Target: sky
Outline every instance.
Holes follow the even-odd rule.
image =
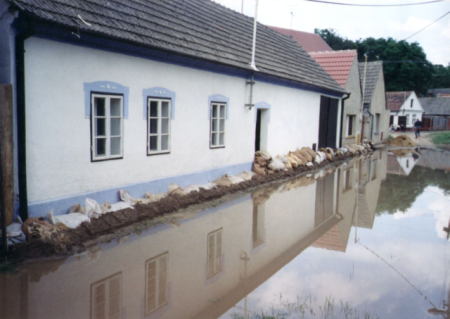
[[[378,38],[386,38],[391,37],[397,40],[402,40],[410,36],[450,11],[450,0],[445,0],[439,3],[412,6],[392,7],[358,7],[315,3],[302,0],[258,0],[258,22],[266,25],[314,33],[314,28],[323,29],[334,29],[341,36],[351,40],[364,39],[369,37]],[[424,50],[428,60],[435,64],[450,65],[450,13],[440,20],[406,41],[411,42],[418,42]],[[256,0],[213,0],[233,10],[240,12],[243,4],[243,13],[248,16],[254,17]],[[334,2],[360,4],[400,4],[425,2],[430,0],[327,0]]]

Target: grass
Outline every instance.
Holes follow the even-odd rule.
[[[445,131],[441,132],[435,132],[428,135],[428,136],[432,141],[435,144],[450,144],[450,131]]]

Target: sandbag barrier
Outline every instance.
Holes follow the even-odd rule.
[[[27,242],[14,242],[8,254],[8,258],[18,261],[35,258],[62,257],[85,251],[89,247],[105,240],[111,240],[151,226],[151,221],[159,217],[176,212],[191,206],[218,200],[227,195],[245,191],[249,192],[260,185],[292,178],[304,174],[312,175],[311,183],[317,178],[321,178],[329,171],[322,169],[328,166],[337,166],[350,157],[363,154],[371,154],[373,147],[369,140],[359,145],[349,145],[336,150],[328,148],[322,149],[316,152],[308,148],[298,149],[285,155],[280,155],[273,158],[268,151],[256,151],[253,172],[244,172],[235,176],[226,174],[212,182],[201,185],[192,185],[182,188],[176,184],[170,184],[167,192],[158,194],[146,193],[145,198],[133,198],[125,189],[118,192],[122,202],[112,204],[105,202],[101,205],[87,197],[84,208],[81,204],[73,205],[65,215],[53,216],[53,212],[49,212],[46,217],[34,218],[29,218],[21,226],[21,238],[27,238]],[[171,227],[179,227],[178,221],[173,221]],[[14,228],[15,232],[19,233],[16,221]]]

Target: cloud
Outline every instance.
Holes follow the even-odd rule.
[[[390,26],[393,29],[397,31],[412,32],[416,32],[420,30],[430,24],[432,21],[424,19],[409,16],[406,20],[406,22],[402,23],[393,22]],[[429,29],[433,28],[435,26],[430,26]]]

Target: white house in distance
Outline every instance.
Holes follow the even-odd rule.
[[[172,181],[183,186],[211,181],[225,173],[235,174],[252,168],[255,149],[268,149],[273,155],[282,154],[298,147],[336,146],[339,141],[341,103],[347,92],[328,74],[292,39],[262,25],[257,24],[255,60],[252,67],[253,19],[228,9],[211,1],[193,0],[121,2],[117,1],[85,0],[66,2],[48,0],[39,4],[30,0],[0,0],[0,83],[12,84],[15,94],[13,106],[15,128],[14,184],[15,206],[23,218],[43,215],[53,208],[56,214],[65,213],[72,204],[83,203],[87,197],[100,201],[117,202],[119,189],[127,189],[133,197],[143,197],[146,192],[165,192]]]
[[[406,92],[386,92],[387,104],[390,111],[390,125],[399,126],[403,125],[407,128],[412,128],[416,120],[418,119],[422,121],[422,117],[424,110],[417,96],[414,91],[410,91]]]

